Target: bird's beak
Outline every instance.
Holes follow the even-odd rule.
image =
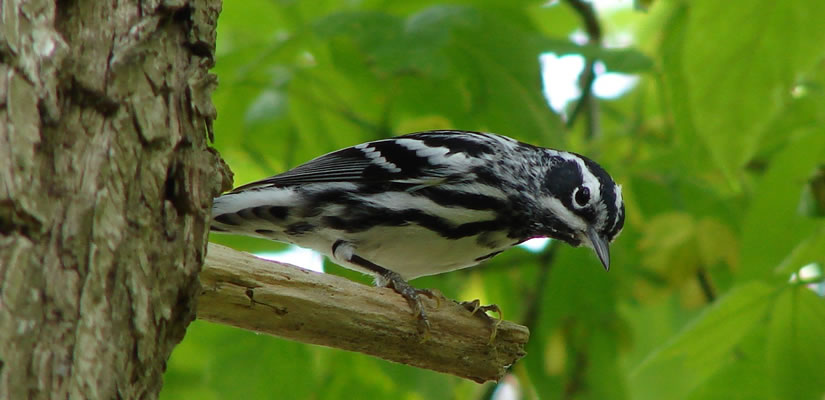
[[[587,235],[592,245],[592,247],[606,270],[609,270],[610,264],[609,244],[604,238],[600,236],[598,232],[592,226],[587,228]]]

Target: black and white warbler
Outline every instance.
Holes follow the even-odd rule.
[[[356,145],[321,156],[281,174],[241,186],[214,200],[212,230],[260,237],[294,244],[321,252],[343,266],[375,276],[377,284],[391,287],[404,296],[420,319],[428,325],[418,298],[420,291],[411,287],[405,280],[473,266],[531,238],[548,237],[564,241],[574,246],[592,247],[606,270],[610,266],[609,244],[620,232],[624,223],[624,206],[620,186],[594,161],[577,154],[533,146],[496,134],[462,131],[441,130],[415,133]]]

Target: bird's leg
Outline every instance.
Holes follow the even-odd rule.
[[[489,310],[498,313],[498,318],[492,328],[491,336],[490,336],[488,344],[492,344],[496,336],[498,327],[503,322],[503,315],[500,307],[495,304],[485,305],[481,305],[480,300],[476,299],[477,300],[460,302],[459,304],[468,310],[475,316],[478,311],[482,312],[478,315],[483,315],[488,320],[491,318],[486,314]]]
[[[343,260],[361,267],[378,275],[379,281],[383,286],[391,288],[401,295],[408,303],[414,314],[419,321],[419,333],[424,334],[425,341],[429,334],[430,324],[419,297],[419,295],[425,295],[431,298],[437,298],[431,290],[425,289],[417,289],[408,284],[398,273],[389,270],[361,257],[354,253],[354,248],[350,243],[340,240],[335,242],[332,248],[334,257],[338,259]]]

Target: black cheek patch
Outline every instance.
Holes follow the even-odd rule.
[[[581,173],[579,166],[575,161],[566,161],[560,162],[550,169],[545,178],[544,189],[554,197],[560,200],[567,209],[574,210],[572,203],[572,195],[575,189],[579,187],[583,184]]]

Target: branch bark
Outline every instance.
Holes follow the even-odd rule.
[[[323,274],[257,258],[210,242],[205,263],[200,276],[203,289],[198,299],[198,318],[298,341],[364,353],[388,360],[446,373],[480,382],[501,379],[507,367],[526,354],[524,348],[529,336],[527,328],[504,320],[497,328],[494,340],[490,340],[496,320],[481,314],[473,315],[462,306],[441,296],[438,300],[422,298],[432,326],[428,337],[424,339],[417,331],[417,322],[405,300],[391,289],[366,286],[337,276]]]

